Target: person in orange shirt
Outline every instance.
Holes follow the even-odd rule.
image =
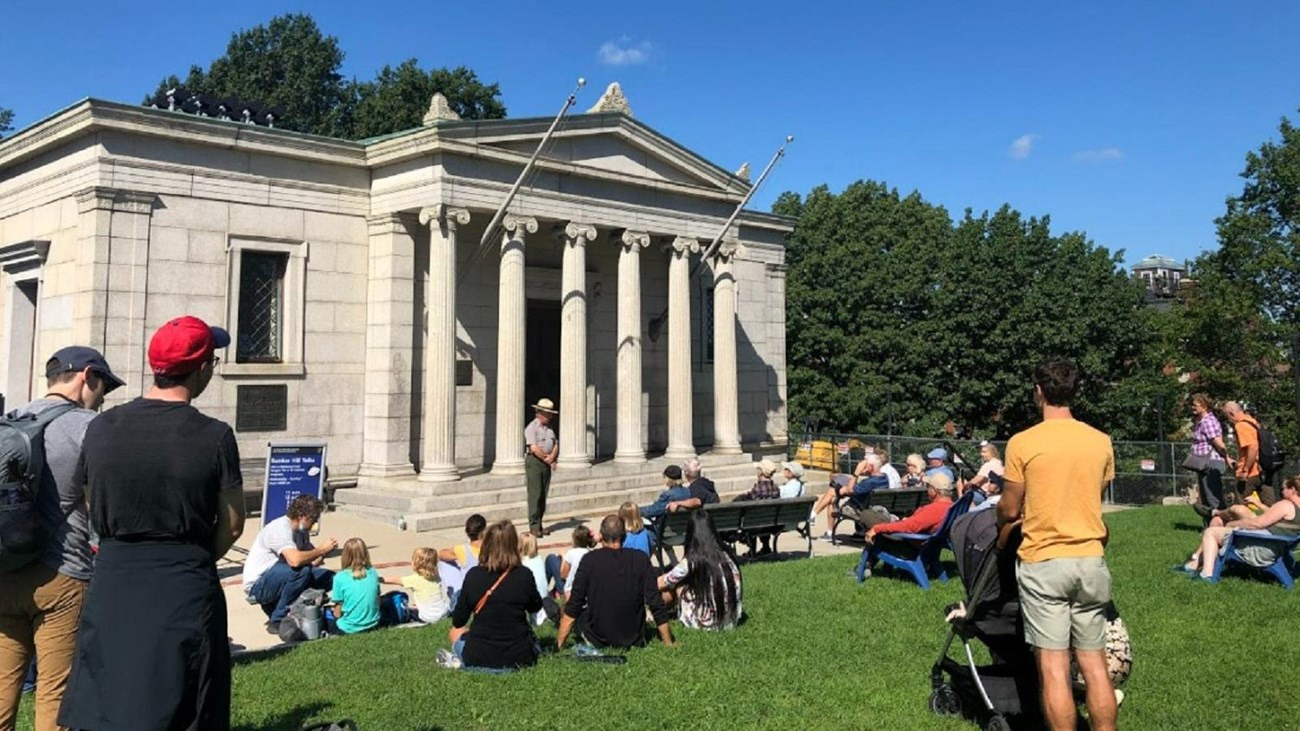
[[[1071,685],[1071,649],[1084,678],[1091,727],[1097,731],[1110,731],[1116,728],[1117,704],[1108,674],[1105,651],[1107,606],[1111,599],[1111,578],[1103,555],[1108,533],[1101,516],[1102,492],[1114,475],[1114,451],[1108,435],[1073,418],[1070,406],[1078,390],[1079,368],[1071,361],[1052,359],[1040,364],[1033,373],[1035,403],[1041,408],[1043,422],[1013,436],[1007,446],[1002,500],[997,507],[1000,527],[1021,521],[1023,539],[1018,554],[1017,576],[1026,642],[1035,648],[1045,720],[1051,730],[1075,729],[1077,712]]]
[[[1257,501],[1262,502],[1263,506],[1270,506],[1277,501],[1277,494],[1273,486],[1263,481],[1259,461],[1260,452],[1259,435],[1259,424],[1255,417],[1244,410],[1237,402],[1229,401],[1222,406],[1224,417],[1233,425],[1236,436],[1238,456],[1235,461],[1229,460],[1229,466],[1234,467],[1239,496],[1244,502],[1251,502],[1252,494],[1257,493]]]

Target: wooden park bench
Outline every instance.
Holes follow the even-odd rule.
[[[816,500],[816,496],[807,496],[783,499],[772,499],[719,503],[702,507],[712,518],[720,536],[732,543],[771,535],[773,551],[781,533],[793,530],[806,540],[808,557],[812,556],[812,538],[808,520],[811,508]],[[685,545],[687,525],[691,511],[679,511],[665,514],[655,522],[654,534],[656,558],[661,568],[667,569],[678,561],[673,548]],[[669,560],[665,562],[665,551]]]
[[[852,504],[860,513],[878,507],[893,515],[903,518],[908,517],[927,501],[928,488],[890,489],[877,489],[868,494],[869,500],[865,506],[850,496],[846,505]],[[850,516],[842,514],[836,510],[833,514],[833,519],[831,527],[832,545],[836,545],[836,529],[843,520],[854,520]]]

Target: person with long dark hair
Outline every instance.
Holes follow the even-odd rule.
[[[664,601],[671,606],[675,601],[679,609],[679,618],[684,626],[695,629],[724,630],[735,628],[743,615],[741,574],[733,559],[725,549],[712,518],[707,511],[694,511],[686,527],[684,559],[671,570],[659,578],[659,587],[664,593]]]

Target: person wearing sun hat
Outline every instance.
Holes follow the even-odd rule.
[[[536,417],[524,429],[528,517],[530,528],[534,535],[543,536],[548,534],[543,525],[547,497],[552,473],[558,453],[558,440],[550,425],[558,412],[549,398],[542,398],[532,406]]]
[[[60,726],[75,728],[228,728],[231,699],[231,664],[226,605],[215,564],[242,532],[244,515],[239,451],[232,427],[203,414],[190,403],[208,387],[219,359],[216,351],[229,345],[230,334],[193,316],[172,319],[154,333],[147,349],[154,383],[146,395],[111,409],[89,423],[75,479],[85,484],[91,528],[101,540],[81,620],[72,673],[58,720]]]
[[[805,472],[803,465],[796,461],[785,461],[781,465],[785,482],[779,487],[781,499],[801,497],[805,489],[803,483]]]

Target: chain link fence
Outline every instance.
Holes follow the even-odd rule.
[[[789,458],[799,460],[805,467],[833,472],[850,472],[870,449],[887,452],[889,461],[901,471],[909,454],[924,455],[939,446],[961,460],[968,478],[980,465],[979,442],[972,440],[925,438],[895,435],[852,434],[833,432],[807,432],[790,441]],[[1106,503],[1135,505],[1160,503],[1166,497],[1181,497],[1195,491],[1196,475],[1179,467],[1190,453],[1191,442],[1114,442],[1116,475],[1106,494]],[[993,441],[1000,451],[1005,450],[1005,442]],[[1224,483],[1231,484],[1231,479],[1226,478]]]

